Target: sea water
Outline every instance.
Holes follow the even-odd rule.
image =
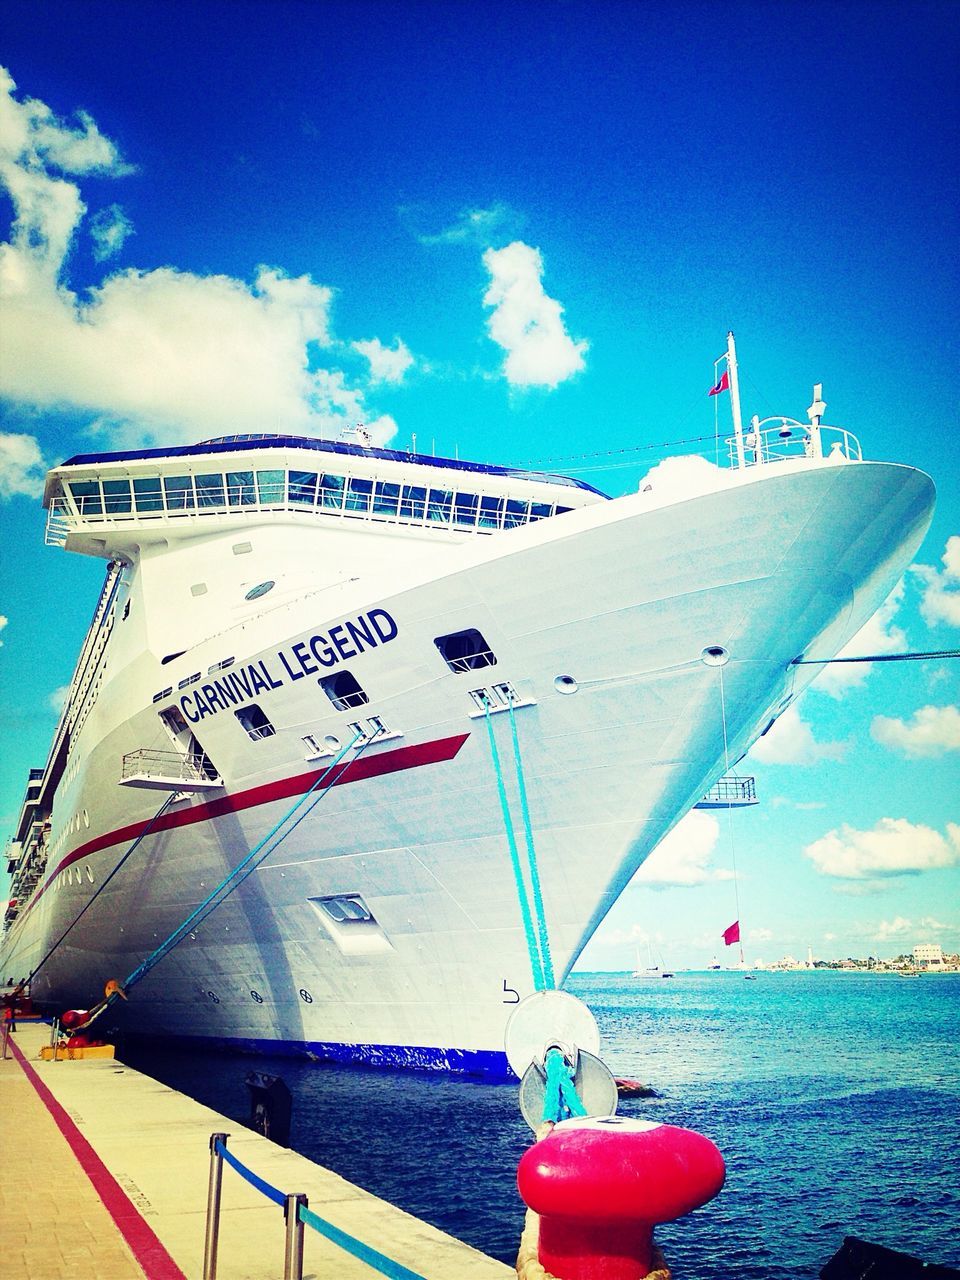
[[[672,979],[638,980],[624,974],[576,974],[565,986],[590,1006],[601,1030],[601,1055],[615,1075],[638,1078],[658,1090],[655,1098],[620,1101],[620,1114],[689,1127],[713,1139],[728,1165],[726,1185],[714,1202],[655,1233],[677,1280],[793,1280],[816,1276],[847,1235],[856,1235],[943,1265],[960,1265],[960,975],[899,976],[814,971],[759,974],[754,982],[735,972],[679,973]],[[243,1124],[251,1112],[245,1076],[255,1069],[282,1076],[293,1096],[292,1148],[497,1258],[513,1263],[524,1215],[514,1179],[517,1162],[532,1138],[517,1107],[517,1088],[428,1074],[358,1070],[279,1058],[254,1058],[127,1045],[121,1052],[128,1062]],[[369,1241],[389,1255],[389,1240]]]

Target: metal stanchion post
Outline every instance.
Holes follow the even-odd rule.
[[[225,1146],[229,1134],[218,1132],[210,1135],[209,1143],[210,1159],[203,1272],[203,1280],[216,1280],[220,1217],[223,1159],[217,1147],[218,1142]]]
[[[287,1194],[284,1210],[286,1226],[285,1258],[284,1263],[284,1280],[303,1280],[303,1255],[304,1225],[300,1217],[300,1207],[308,1208],[308,1197],[302,1193]]]
[[[9,1019],[5,1019],[3,1025],[2,1057],[5,1061],[8,1056],[8,1048],[10,1033],[10,1023]]]
[[[57,1063],[58,1059],[59,1041],[60,1026],[59,1019],[55,1018],[52,1025],[52,1038],[51,1042],[53,1049],[52,1061]]]

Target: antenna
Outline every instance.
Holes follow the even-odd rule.
[[[820,425],[827,406],[822,398],[822,384],[818,383],[813,386],[813,401],[806,412],[811,424],[810,432],[811,438],[811,456],[818,458],[822,457],[822,447],[820,433]]]

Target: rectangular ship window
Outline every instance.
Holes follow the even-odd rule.
[[[344,476],[325,474],[320,478],[320,501],[322,506],[326,508],[340,509],[343,504],[345,481]]]
[[[425,511],[426,489],[421,486],[415,486],[403,485],[400,515],[406,519],[422,519]]]
[[[179,510],[192,509],[195,505],[192,475],[164,477],[163,482],[166,499],[166,510]]]
[[[132,480],[136,508],[138,512],[152,512],[161,511],[163,506],[161,492],[161,486],[159,477],[145,477]]]
[[[81,516],[97,515],[101,514],[101,500],[100,487],[98,481],[88,481],[84,482],[72,482],[69,487],[75,503]]]
[[[284,472],[280,470],[266,470],[256,472],[258,496],[261,505],[271,505],[283,502],[284,496]]]
[[[224,483],[222,474],[213,473],[195,476],[195,484],[198,507],[202,509],[221,508],[225,507]]]
[[[318,474],[313,472],[294,470],[289,471],[288,491],[289,501],[294,504],[305,505],[314,505],[316,497]]]
[[[227,472],[227,493],[230,507],[252,505],[256,502],[253,471]]]
[[[318,682],[336,709],[341,711],[345,711],[368,703],[369,699],[367,695],[351,672],[343,670],[333,675],[320,678]]]
[[[450,669],[455,672],[460,673],[495,665],[497,660],[488,643],[479,631],[471,628],[435,638],[434,643]]]
[[[104,509],[107,514],[125,513],[131,511],[130,481],[125,479],[119,480],[105,480],[102,485],[104,498]]]
[[[275,735],[276,730],[260,706],[256,704],[250,704],[235,711],[235,716],[253,741],[257,741]]]

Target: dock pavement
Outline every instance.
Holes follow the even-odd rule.
[[[262,1179],[286,1193],[307,1193],[311,1212],[427,1280],[508,1280],[513,1270],[310,1161],[115,1060],[42,1062],[39,1049],[50,1041],[47,1025],[21,1022],[10,1038],[10,1057],[0,1062],[3,1121],[0,1132],[0,1272],[9,1280],[202,1280],[211,1133],[228,1133],[227,1150]],[[282,1280],[284,1263],[284,1211],[224,1165],[217,1280]],[[377,1272],[305,1226],[303,1280],[374,1280]]]

